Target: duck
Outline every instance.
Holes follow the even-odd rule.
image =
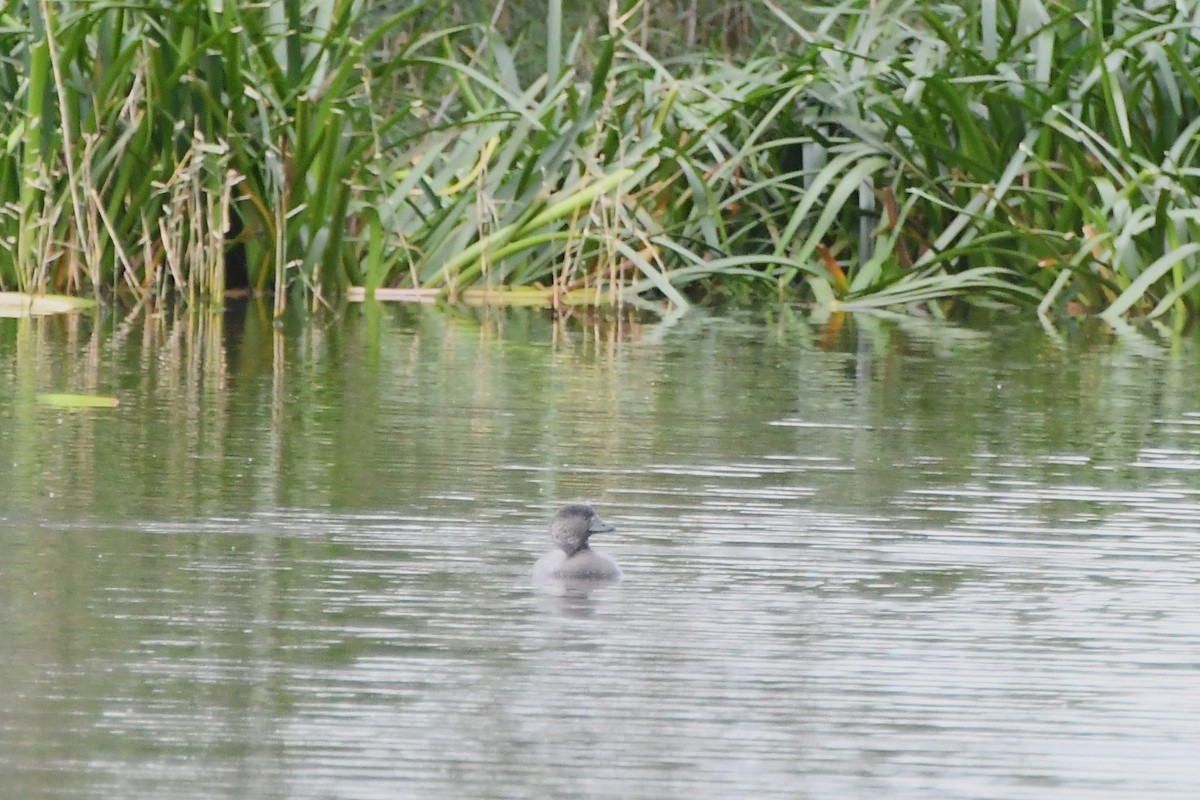
[[[589,503],[572,503],[561,508],[552,521],[550,531],[557,548],[540,557],[534,566],[534,577],[539,580],[575,580],[615,582],[621,579],[621,570],[613,559],[590,548],[588,540],[593,534],[611,532],[616,528],[601,518]]]

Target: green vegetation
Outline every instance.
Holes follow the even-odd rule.
[[[1116,4],[1110,0],[984,0],[974,5],[853,0],[790,14],[771,0],[691,12],[669,38],[654,31],[677,17],[634,4],[568,20],[560,0],[525,6],[503,35],[487,20],[453,19],[455,5],[411,4],[389,15],[348,2],[287,0],[260,5],[188,0],[167,7],[27,0],[0,11],[0,248],[0,285],[13,290],[88,293],[129,303],[219,301],[229,284],[274,294],[276,307],[338,298],[353,286],[432,290],[456,296],[468,288],[541,287],[550,302],[583,288],[594,298],[680,306],[702,298],[783,295],[839,310],[905,304],[944,314],[948,299],[1036,306],[1045,314],[1096,313],[1110,319],[1171,314],[1179,325],[1200,309],[1200,48],[1198,12],[1185,3]]]

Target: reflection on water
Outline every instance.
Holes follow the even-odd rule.
[[[671,325],[574,319],[556,324],[536,313],[358,310],[329,327],[291,323],[280,333],[252,306],[244,318],[95,324],[88,319],[0,320],[0,477],[7,491],[0,518],[0,779],[13,797],[79,798],[712,797],[1190,798],[1199,779],[1200,678],[1200,411],[1194,346],[1159,353],[1138,342],[1060,338],[1009,322],[993,332],[906,319],[817,327],[786,311],[756,319],[685,317]],[[550,544],[546,525],[560,503],[585,498],[618,527],[603,544],[626,574],[619,586],[535,588],[529,570]],[[39,391],[94,391],[121,397],[120,409],[73,412],[36,406]]]

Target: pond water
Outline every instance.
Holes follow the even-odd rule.
[[[724,317],[693,313],[666,323],[550,318],[539,312],[355,308],[328,325],[295,321],[276,331],[260,308],[239,307],[220,317],[125,322],[78,317],[0,322],[0,785],[15,798],[666,798],[1193,798],[1200,772],[1200,348],[1087,329],[1056,337],[1023,320],[970,325],[868,317],[819,325],[786,308]],[[594,540],[626,573],[619,586],[534,587],[531,564],[550,547],[547,525],[560,503],[587,498],[617,529]],[[38,392],[95,392],[119,397],[117,409],[66,410],[38,405]]]

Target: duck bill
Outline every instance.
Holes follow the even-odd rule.
[[[591,534],[609,532],[615,530],[615,526],[605,521],[597,516],[592,518],[588,528],[588,533]]]

